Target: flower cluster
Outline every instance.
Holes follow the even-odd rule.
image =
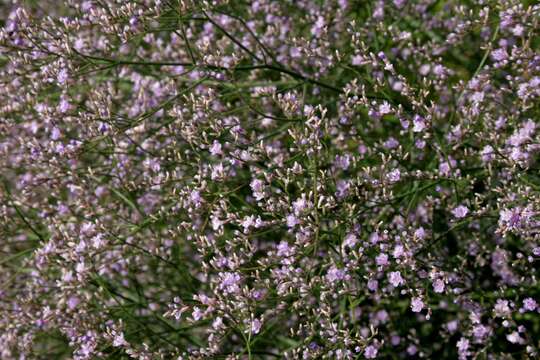
[[[3,0],[0,9],[0,359],[145,359],[314,359],[405,358],[488,359],[537,358],[540,354],[540,7],[535,1],[339,0],[151,0],[129,1],[99,0]]]

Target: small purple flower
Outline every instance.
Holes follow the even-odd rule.
[[[299,220],[293,214],[289,214],[286,218],[287,225],[289,228],[293,228],[297,225],[299,224]]]
[[[367,286],[370,291],[376,291],[378,288],[378,281],[373,279],[369,279],[371,280],[368,280]]]
[[[62,85],[63,84],[68,80],[68,71],[64,68],[58,72],[57,79],[58,83]]]
[[[466,358],[468,354],[468,350],[470,345],[470,341],[467,339],[462,337],[457,343],[458,352],[460,359],[464,359]]]
[[[69,101],[64,97],[62,97],[57,108],[59,112],[64,113],[68,112],[71,108],[71,105]]]
[[[536,301],[532,298],[531,299],[530,297],[523,300],[523,307],[525,311],[535,311],[537,307],[538,306]]]
[[[390,272],[388,276],[389,280],[390,283],[395,287],[397,287],[404,284],[405,282],[401,275],[402,274],[398,271],[394,271],[396,272]]]
[[[401,178],[401,173],[399,169],[394,169],[386,175],[386,178],[392,183],[398,182]]]
[[[435,293],[443,293],[445,288],[445,284],[443,280],[441,279],[436,279],[433,283],[432,285]]]
[[[491,162],[494,158],[495,153],[493,147],[489,145],[487,145],[482,149],[481,154],[482,161],[487,162],[485,163]]]
[[[262,326],[262,324],[260,320],[256,318],[251,321],[251,330],[252,334],[256,334],[259,333]]]
[[[497,48],[499,49],[495,49],[491,54],[492,58],[496,61],[503,61],[507,59],[508,58],[508,54],[505,48]]]
[[[394,248],[393,253],[392,251],[392,256],[397,259],[404,256],[406,252],[404,246],[400,244],[397,244]]]
[[[414,119],[413,120],[413,132],[422,132],[424,129],[425,131],[426,125],[424,119],[418,115],[415,115]]]
[[[425,238],[426,234],[425,229],[423,227],[419,227],[419,228],[415,230],[414,235],[417,239],[422,240]]]
[[[80,302],[79,298],[75,296],[71,296],[68,300],[67,303],[68,307],[70,310],[74,310],[78,305]]]
[[[460,205],[453,210],[452,209],[452,214],[457,218],[462,218],[466,217],[469,211],[467,207],[463,205]]]
[[[262,200],[265,196],[264,186],[264,182],[262,180],[258,179],[254,179],[253,181],[252,179],[250,186],[253,192],[255,199],[258,201]]]
[[[510,315],[512,311],[510,308],[508,300],[498,299],[494,307],[494,311],[496,316],[501,317],[505,317]]]
[[[221,282],[220,282],[219,287],[222,291],[223,290],[225,294],[237,293],[241,290],[239,285],[241,278],[239,274],[230,272],[225,272],[227,273],[220,273]]]
[[[343,246],[346,247],[352,248],[357,244],[358,240],[358,239],[354,233],[348,233],[343,242]]]
[[[51,139],[56,141],[57,140],[61,137],[61,133],[59,129],[56,127],[54,127],[51,132]]]
[[[407,348],[407,352],[410,356],[414,356],[418,351],[418,347],[413,344],[410,344]]]
[[[424,303],[421,298],[417,297],[413,297],[411,301],[411,307],[412,311],[417,313],[422,311],[422,310],[424,307]]]
[[[393,0],[393,4],[398,8],[402,8],[407,2],[407,0]]]
[[[388,259],[388,255],[387,255],[383,253],[381,254],[380,254],[376,257],[376,261],[377,265],[381,266],[385,266],[389,264]]]
[[[490,332],[490,328],[486,326],[480,324],[473,327],[473,331],[472,332],[475,339],[475,342],[481,342],[488,336]]]
[[[192,314],[193,320],[198,321],[203,317],[203,311],[199,308],[194,306]]]
[[[326,274],[326,279],[331,283],[338,281],[343,280],[346,278],[346,272],[340,269],[339,269],[333,265],[328,271],[327,276]]]
[[[400,142],[393,137],[389,137],[383,144],[383,146],[388,149],[394,149],[398,147],[400,143],[398,143]]]
[[[116,347],[120,347],[128,345],[128,344],[124,338],[124,334],[121,332],[115,335],[113,342],[113,346]]]
[[[215,156],[222,155],[222,145],[216,140],[215,139],[211,147],[210,148],[210,153]]]
[[[506,335],[507,340],[512,343],[515,344],[521,344],[525,342],[525,340],[521,337],[517,331],[515,331],[510,334]]]
[[[293,209],[295,214],[298,215],[305,211],[311,204],[306,200],[305,196],[302,196],[302,197],[293,202]]]
[[[378,350],[377,347],[376,347],[372,345],[369,345],[365,348],[364,353],[365,358],[369,359],[373,359],[377,357]]]
[[[200,205],[202,201],[202,198],[199,190],[193,190],[190,195],[190,199],[192,203],[196,206],[198,206]]]

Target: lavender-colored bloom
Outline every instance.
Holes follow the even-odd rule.
[[[523,300],[523,307],[525,311],[535,311],[537,307],[538,306],[536,301],[532,298],[531,299],[530,297]]]
[[[306,197],[302,197],[293,202],[293,207],[294,213],[298,215],[300,214],[310,206],[310,203],[304,198]]]
[[[400,143],[399,142],[399,141],[392,137],[391,137],[385,141],[383,145],[384,145],[385,148],[390,149],[394,149],[398,147]]]
[[[222,149],[222,145],[216,140],[215,139],[211,147],[210,148],[210,153],[215,156],[218,156],[223,154]]]
[[[411,355],[409,356],[414,356],[418,351],[418,347],[413,344],[411,344],[407,347],[406,352],[407,350],[407,354]]]
[[[378,353],[378,349],[376,347],[372,345],[369,345],[365,348],[364,353],[364,357],[368,359],[372,359],[376,358]]]
[[[332,283],[336,281],[344,280],[346,277],[346,272],[334,266],[332,266],[328,271],[326,278],[330,283]]]
[[[475,342],[483,342],[486,337],[490,334],[490,330],[487,326],[481,325],[477,325],[473,327],[473,331],[472,332],[475,339]]]
[[[494,312],[496,316],[501,317],[505,317],[510,315],[511,314],[511,310],[509,306],[509,302],[506,300],[502,299],[498,299],[494,307]]]
[[[411,299],[411,310],[414,312],[421,312],[424,307],[424,303],[421,298],[417,297],[415,297]]]
[[[57,77],[57,79],[58,83],[62,85],[63,84],[68,80],[68,73],[66,69],[61,69],[58,74]]]
[[[373,279],[370,279],[367,284],[368,289],[371,291],[376,291],[378,288],[378,281]]]
[[[397,287],[404,284],[405,282],[401,275],[402,274],[398,271],[394,271],[396,272],[390,272],[388,276],[389,282],[395,287]]]
[[[464,359],[468,356],[469,352],[468,350],[470,345],[470,341],[467,339],[462,337],[457,343],[458,352],[460,359]]]
[[[239,288],[241,278],[239,274],[230,272],[225,272],[227,273],[221,273],[220,275],[221,281],[219,287],[222,290],[226,293],[238,293],[240,290],[240,286]]]
[[[524,339],[520,336],[518,332],[515,331],[511,333],[506,335],[507,340],[511,343],[516,344],[521,344],[525,342],[525,339]]]
[[[68,299],[67,303],[68,307],[70,310],[74,310],[78,305],[80,303],[80,299],[79,298],[75,296],[72,296]]]
[[[395,169],[393,170],[387,174],[387,178],[391,183],[398,182],[401,178],[401,173],[399,169]]]
[[[419,115],[415,115],[415,116],[413,119],[413,132],[421,132],[426,129],[426,127],[425,120],[421,117]]]
[[[265,196],[264,183],[261,179],[255,179],[251,182],[250,186],[257,201],[262,200]]]
[[[259,333],[262,326],[262,324],[260,320],[256,318],[251,322],[251,331],[253,334],[257,334]]]
[[[452,211],[452,213],[457,219],[466,217],[469,212],[468,208],[466,206],[460,205],[459,206],[455,208]]]
[[[404,246],[400,244],[397,244],[394,248],[393,253],[392,251],[392,256],[397,259],[402,257],[406,254]]]
[[[389,264],[388,259],[388,255],[384,254],[380,254],[376,257],[376,261],[377,265],[384,266]]]
[[[423,240],[425,238],[426,234],[425,229],[423,227],[419,227],[419,228],[415,230],[414,235],[417,239]]]
[[[201,309],[200,308],[195,306],[193,309],[192,316],[195,321],[199,321],[203,317],[203,313]]]
[[[441,279],[435,279],[433,283],[433,289],[435,293],[443,293],[445,288],[445,284],[443,280]]]
[[[348,233],[343,242],[343,246],[346,247],[352,248],[357,244],[358,240],[357,236],[353,233]]]
[[[286,219],[287,225],[290,228],[292,228],[299,224],[299,220],[292,214],[289,214]]]

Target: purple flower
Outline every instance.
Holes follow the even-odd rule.
[[[305,210],[312,204],[306,200],[305,196],[302,196],[302,197],[293,202],[293,209],[295,214],[297,215],[301,214]]]
[[[404,284],[405,282],[401,275],[402,274],[398,271],[394,271],[396,272],[390,272],[388,276],[389,280],[390,283],[395,287],[397,287]]]
[[[258,201],[262,200],[265,196],[264,183],[262,180],[258,179],[254,179],[253,181],[252,179],[250,186],[253,192],[255,199]]]
[[[458,352],[460,359],[465,359],[468,355],[469,352],[468,351],[470,345],[470,341],[467,339],[462,337],[457,343]]]
[[[78,305],[80,302],[79,298],[75,296],[70,296],[67,302],[68,307],[70,310],[74,310]]]
[[[251,321],[251,331],[254,335],[255,334],[259,333],[262,326],[262,324],[260,320],[256,318]]]
[[[240,288],[239,283],[240,285],[241,278],[239,274],[230,272],[225,272],[227,273],[220,273],[220,277],[221,281],[220,280],[219,288],[225,292],[226,294],[235,293],[235,294],[239,292]]]
[[[215,156],[221,155],[223,154],[222,149],[222,145],[216,140],[215,139],[211,147],[210,148],[210,153]]]
[[[399,181],[401,177],[401,173],[399,169],[394,169],[386,175],[387,179],[391,182],[394,183]]]
[[[443,293],[445,288],[445,284],[443,280],[441,279],[436,279],[433,283],[433,288],[435,293]]]
[[[472,332],[475,339],[475,342],[481,342],[488,336],[490,332],[490,328],[486,326],[482,325],[475,325]]]
[[[510,309],[508,300],[500,299],[498,299],[494,307],[494,312],[496,316],[501,317],[506,317],[511,315],[512,310]]]
[[[422,132],[426,127],[425,120],[421,117],[419,115],[415,115],[414,119],[413,120],[413,132]]]
[[[289,214],[286,218],[287,226],[290,228],[292,228],[299,224],[299,220],[292,214]]]
[[[452,214],[457,218],[462,218],[466,217],[469,211],[467,207],[462,205],[461,205],[452,210]]]
[[[425,238],[426,234],[425,229],[423,227],[419,227],[419,228],[415,230],[414,235],[417,239],[422,240]]]
[[[376,291],[378,288],[378,281],[373,279],[369,279],[371,280],[368,280],[367,286],[370,291]]]
[[[521,344],[525,342],[525,339],[522,338],[517,331],[515,331],[510,334],[506,335],[507,340],[512,343],[515,344]]]
[[[530,297],[523,300],[523,307],[525,311],[535,311],[537,307],[538,306],[536,301],[532,298],[531,299]]]
[[[357,244],[358,240],[358,239],[354,233],[351,233],[347,234],[343,242],[343,247],[347,247],[352,248]]]
[[[369,345],[365,348],[364,353],[365,358],[369,359],[373,359],[377,357],[378,351],[377,347],[376,347],[372,345]]]
[[[399,244],[397,244],[394,248],[394,249],[392,253],[393,257],[397,259],[400,258],[406,254],[405,249],[403,245]]]
[[[383,253],[381,254],[380,254],[376,257],[376,261],[377,265],[382,266],[388,265],[389,264],[388,259],[388,255],[387,255]]]
[[[413,312],[421,312],[424,307],[424,303],[421,298],[417,297],[413,297],[411,301],[411,308]]]
[[[68,72],[66,69],[62,69],[58,72],[57,79],[58,83],[62,85],[63,84],[68,80]]]
[[[113,342],[113,346],[116,347],[120,347],[128,345],[128,344],[124,338],[124,334],[121,332],[115,335]]]
[[[344,280],[346,277],[346,272],[340,269],[339,269],[333,265],[328,271],[326,278],[330,283],[332,283],[336,281]]]

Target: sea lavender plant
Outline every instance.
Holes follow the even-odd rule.
[[[540,6],[536,1],[518,0],[368,0],[139,0],[4,0],[0,2],[0,359],[372,359],[376,358],[511,359],[539,358],[540,342],[540,142]]]

